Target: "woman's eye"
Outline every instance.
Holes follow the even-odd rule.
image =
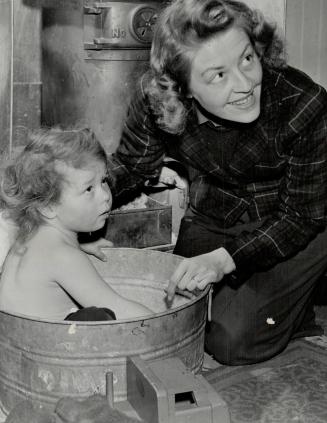
[[[220,81],[224,78],[225,74],[224,72],[218,72],[212,77],[210,82],[216,82]]]
[[[86,192],[91,192],[93,188],[93,186],[90,186],[86,188]]]

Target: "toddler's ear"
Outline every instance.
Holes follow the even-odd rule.
[[[40,211],[41,215],[47,219],[52,219],[56,217],[56,209],[53,205],[39,208],[39,213]]]

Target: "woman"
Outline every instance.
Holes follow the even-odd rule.
[[[327,269],[326,194],[326,172],[327,98],[325,90],[300,71],[287,66],[283,59],[282,44],[276,35],[274,27],[267,23],[259,13],[248,8],[244,3],[228,0],[175,0],[159,17],[151,52],[151,69],[142,79],[130,107],[120,145],[110,160],[111,183],[114,196],[124,195],[126,187],[133,189],[160,175],[165,155],[173,156],[186,166],[190,187],[190,204],[182,222],[174,253],[187,257],[175,270],[170,283],[168,297],[172,297],[177,286],[182,289],[204,288],[209,282],[215,282],[211,321],[206,336],[206,348],[218,361],[228,364],[242,364],[258,362],[269,358],[283,350],[293,337],[318,334],[312,318],[312,297],[317,280]]]

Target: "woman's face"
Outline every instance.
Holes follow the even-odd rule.
[[[206,41],[198,50],[192,60],[189,89],[190,93],[202,107],[212,114],[220,118],[241,123],[251,123],[260,115],[260,103],[262,72],[262,67],[258,57],[246,33],[241,28],[233,27]]]

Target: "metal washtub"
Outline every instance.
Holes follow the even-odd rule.
[[[51,410],[59,398],[66,396],[81,398],[97,393],[105,394],[107,371],[113,372],[114,386],[114,400],[118,402],[126,399],[126,356],[138,355],[145,360],[153,361],[174,356],[179,357],[188,368],[196,372],[200,370],[203,361],[204,347],[204,336],[209,288],[190,299],[176,295],[170,310],[166,306],[164,289],[171,274],[182,258],[172,254],[155,251],[119,248],[105,250],[109,261],[103,262],[96,259],[92,259],[99,272],[119,292],[127,297],[141,302],[150,307],[155,313],[144,318],[103,322],[78,322],[50,321],[27,318],[23,316],[0,312],[0,407],[6,414],[20,401],[27,398],[38,402]]]

